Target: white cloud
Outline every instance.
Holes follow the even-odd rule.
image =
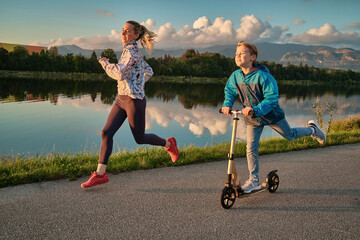
[[[193,28],[195,29],[199,29],[210,26],[211,25],[210,20],[206,17],[204,16],[196,20],[193,24]]]
[[[43,43],[39,40],[38,40],[31,42],[30,45],[35,46],[46,46],[48,45]]]
[[[234,24],[231,20],[227,20],[223,17],[216,18],[212,24],[208,18],[204,16],[194,21],[193,26],[186,25],[177,32],[169,23],[159,27],[158,33],[158,47],[174,47],[179,46],[186,47],[219,45],[234,44],[240,40],[251,41],[256,41],[265,39],[267,40],[276,41],[284,39],[286,37],[282,34],[289,29],[285,26],[273,27],[268,23],[264,23],[253,15],[245,15],[240,21],[240,28],[234,30]]]
[[[223,17],[216,18],[213,23],[205,16],[199,18],[191,25],[186,25],[177,31],[170,22],[164,24],[158,27],[154,19],[149,19],[141,23],[149,29],[157,34],[156,43],[156,48],[179,48],[194,47],[198,46],[202,47],[214,45],[236,44],[239,40],[254,41],[264,39],[274,41],[283,39],[282,33],[288,30],[287,27],[273,27],[268,23],[264,24],[261,20],[252,15],[245,15],[240,21],[240,28],[234,29],[234,24],[231,20],[227,20]],[[49,44],[44,44],[50,46],[69,45],[74,44],[85,49],[96,49],[111,48],[115,50],[120,50],[122,46],[121,39],[121,32],[112,29],[109,35],[99,35],[87,37],[80,36],[72,39],[65,39],[60,38],[56,40],[52,39]]]
[[[343,27],[346,29],[360,29],[360,22],[355,22],[353,23],[352,23]]]
[[[265,41],[268,42],[293,42],[315,44],[339,44],[352,46],[358,46],[360,41],[359,33],[350,31],[343,33],[339,32],[332,24],[325,24],[319,28],[313,28],[302,34],[294,36],[290,33],[288,26],[272,26],[269,22],[271,18],[270,15],[265,23],[254,15],[245,15],[240,20],[238,25],[234,24],[231,20],[228,20],[223,17],[218,17],[212,22],[205,16],[200,17],[191,24],[185,25],[177,31],[170,21],[158,27],[154,19],[149,19],[141,23],[150,30],[155,32],[157,35],[155,48],[180,48],[203,47],[217,45],[235,44],[241,40],[253,42]],[[70,39],[62,39],[52,40],[46,44],[37,43],[37,45],[46,45],[50,46],[67,45],[75,44],[84,49],[98,49],[111,48],[118,51],[122,48],[121,33],[117,30],[111,30],[108,35],[98,35],[86,37],[81,36]],[[344,27],[349,28],[355,28],[359,26],[359,23],[354,23]],[[297,19],[292,22],[297,25],[304,23],[304,20]]]
[[[301,19],[297,19],[293,20],[293,23],[297,26],[301,25],[305,23],[305,21]]]
[[[170,22],[167,23],[159,27],[160,28],[156,31],[157,37],[156,41],[159,43],[164,42],[164,44],[168,43],[172,44],[171,43],[172,40],[176,40],[175,37],[176,31],[175,29]]]
[[[139,23],[144,26],[149,29],[149,30],[154,31],[156,27],[156,23],[155,20],[151,19],[147,19],[147,20],[148,21]]]
[[[49,43],[43,45],[54,46],[69,45],[73,45],[73,44],[85,49],[98,49],[111,48],[115,50],[118,50],[122,48],[121,32],[120,32],[116,30],[111,30],[110,34],[106,36],[102,35],[98,35],[87,37],[82,36],[76,37],[72,39],[68,39],[64,40],[65,39],[60,38],[56,40],[55,39],[51,39]]]
[[[263,40],[269,41],[269,42],[281,40],[285,40],[287,37],[284,35],[282,34],[287,31],[288,31],[288,27],[284,26],[275,26],[277,27],[272,27],[266,28],[266,30],[262,33],[260,34],[260,38]]]
[[[112,13],[105,10],[100,9],[96,11],[98,12],[97,13],[100,15],[102,15],[108,17],[114,17],[116,16]]]
[[[193,39],[193,43],[196,45],[212,45],[219,44],[220,41],[222,44],[226,44],[234,42],[234,35],[233,24],[230,20],[226,20],[222,17],[220,18],[216,18],[213,24],[211,24],[210,21],[208,26],[204,26],[200,29],[198,31],[194,32],[194,35],[198,35]]]
[[[303,34],[297,35],[294,36],[290,38],[291,41],[303,43],[307,43],[328,44],[352,44],[359,45],[360,39],[360,34],[355,32],[349,31],[348,31],[344,33],[339,32],[333,25],[327,23],[322,26],[323,27],[318,28],[314,28],[309,30]]]
[[[238,40],[251,41],[249,42],[266,41],[275,42],[280,40],[282,41],[286,39],[286,35],[283,34],[290,29],[286,26],[277,26],[273,27],[269,22],[263,22],[259,19],[252,15],[247,15],[240,19],[240,27],[236,31],[236,36]],[[269,16],[268,19],[272,19]]]
[[[265,25],[261,20],[257,18],[253,15],[247,15],[240,19],[240,26],[241,27],[236,30],[236,35],[238,40],[251,41],[256,41],[260,39],[260,35],[265,31]]]
[[[236,42],[233,28],[233,24],[230,20],[226,20],[223,18],[216,18],[213,25],[208,18],[204,16],[196,20],[193,24],[193,26],[186,25],[177,31],[174,28],[171,23],[167,23],[159,27],[159,29],[155,32],[158,36],[156,40],[158,44],[157,43],[157,47],[167,48],[184,47],[202,46],[220,44],[231,44]]]

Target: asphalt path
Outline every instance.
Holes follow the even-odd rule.
[[[260,172],[263,180],[269,171],[277,169],[280,180],[279,189],[274,193],[264,192],[236,200],[234,206],[227,211],[220,206],[220,194],[226,179],[227,160],[202,164],[137,171],[111,175],[109,183],[86,190],[80,188],[80,184],[89,178],[84,177],[75,181],[64,180],[29,184],[0,189],[0,239],[360,239],[360,143],[260,156]],[[236,162],[240,178],[243,182],[248,175],[246,158],[238,158]]]

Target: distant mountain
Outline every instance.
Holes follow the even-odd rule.
[[[61,55],[71,54],[76,55],[81,55],[85,57],[90,57],[93,51],[95,51],[96,55],[99,57],[104,50],[105,49],[94,49],[96,50],[83,49],[75,45],[60,45],[62,46],[57,46],[58,50],[58,53]],[[142,47],[140,50],[144,56],[149,57],[156,57],[154,58],[164,57],[165,55],[169,55],[175,57],[179,57],[187,50],[185,49],[167,50],[159,49],[155,49],[151,55],[151,56],[148,55]],[[121,56],[122,52],[123,51],[114,51],[118,58]]]
[[[319,49],[315,51],[290,52],[287,53],[281,58],[280,63],[285,64],[289,62],[295,65],[299,65],[300,63],[305,64],[309,66],[316,66],[329,68],[334,69],[342,69],[346,70],[350,69],[354,71],[360,72],[360,51],[356,51],[351,49]]]
[[[61,55],[73,54],[74,55],[81,55],[85,57],[90,57],[93,51],[95,51],[96,55],[98,56],[102,55],[101,54],[104,49],[97,49],[93,50],[85,49],[79,47],[75,45],[60,45],[62,46],[57,46],[58,52]],[[120,53],[121,55],[121,52]]]
[[[286,65],[289,63],[296,65],[300,64],[322,68],[341,69],[346,70],[350,69],[354,71],[360,72],[360,51],[348,48],[338,49],[325,46],[310,46],[298,44],[284,44],[262,43],[257,43],[256,45],[259,51],[258,60],[271,61]],[[81,55],[89,58],[94,50],[96,54],[99,57],[104,49],[94,49],[96,50],[83,49],[75,45],[63,45],[57,47],[59,54],[64,55],[68,54]],[[219,45],[205,48],[193,48],[201,53],[208,52],[215,52],[225,56],[233,58],[237,47],[233,45]],[[146,53],[144,49],[140,49],[144,56],[157,58],[167,55],[175,57],[180,57],[187,49],[155,49],[150,56]],[[118,58],[120,57],[122,51],[115,51]]]
[[[286,65],[289,63],[295,65],[300,65],[300,64],[322,68],[349,70],[348,69],[355,71],[360,72],[360,51],[347,48],[338,49],[325,46],[310,46],[298,44],[284,44],[262,43],[256,43],[259,53],[258,60],[271,61]],[[234,57],[236,46],[215,46],[210,48],[200,49],[195,49],[201,52],[217,52],[228,57]]]

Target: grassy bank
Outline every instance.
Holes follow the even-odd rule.
[[[63,153],[59,153],[29,157],[22,155],[8,155],[0,157],[0,187],[4,187],[28,183],[61,179],[66,179],[73,180],[79,177],[89,174],[96,169],[98,158],[98,153],[94,151],[75,154]],[[143,148],[129,152],[115,153],[111,156],[107,170],[110,173],[117,174],[126,171],[131,171],[141,169],[146,169],[171,166],[175,166],[198,163],[222,160],[226,160],[230,145],[229,143],[222,143],[205,147],[199,147],[191,146],[179,149],[180,153],[180,160],[175,164],[172,163],[167,153],[160,147],[153,147]],[[268,139],[261,142],[259,151],[260,155],[328,146],[360,142],[360,113],[347,119],[337,120],[333,121],[331,131],[328,135],[327,140],[325,145],[320,145],[310,137],[301,138],[291,142],[281,138]],[[235,152],[236,157],[245,157],[245,143],[236,143]]]
[[[104,73],[78,73],[56,72],[47,72],[25,71],[0,70],[0,78],[19,78],[32,79],[55,80],[66,80],[89,81],[115,81],[109,77]],[[202,83],[206,84],[208,83],[221,84],[225,84],[228,78],[216,78],[194,77],[172,76],[160,76],[154,75],[151,79],[152,82],[160,82],[183,83]]]
[[[76,72],[72,73],[68,72],[61,72],[27,71],[5,70],[0,70],[0,78],[14,78],[29,79],[52,80],[64,80],[87,81],[115,81],[111,78],[105,73],[82,73]],[[228,77],[220,78],[201,77],[187,76],[159,76],[155,74],[150,80],[152,82],[177,83],[182,83],[186,84],[190,83],[199,84],[226,84]],[[285,85],[323,85],[329,84],[329,81],[323,82],[307,80],[281,80],[277,79],[278,83]],[[350,80],[346,82],[340,81],[332,81],[331,84],[339,84],[348,86],[352,86],[359,87],[359,81]]]
[[[15,78],[36,79],[57,80],[77,80],[82,81],[97,80],[95,81],[102,80],[110,80],[105,73],[100,74],[90,73],[79,73],[57,72],[48,72],[26,71],[20,71],[4,70],[0,70],[0,77],[3,78]]]

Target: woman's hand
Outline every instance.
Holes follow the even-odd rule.
[[[101,58],[100,58],[99,62],[102,61],[109,61],[109,59],[104,57],[103,57]]]

